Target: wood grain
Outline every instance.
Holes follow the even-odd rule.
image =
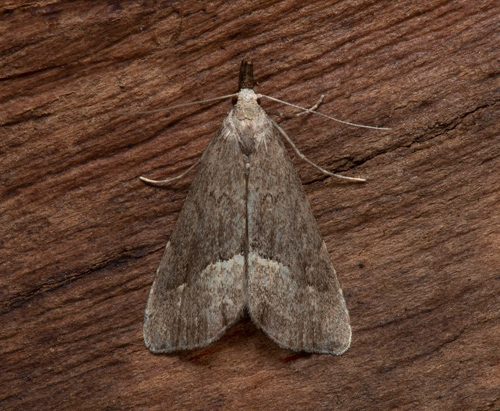
[[[274,1],[95,2],[46,0],[22,4],[10,1],[0,4],[0,295],[1,301],[0,408],[52,410],[98,409],[203,410],[499,410],[500,406],[500,167],[498,35],[500,8],[497,2],[485,1]],[[257,91],[301,105],[312,105],[322,93],[326,95],[321,111],[349,121],[392,128],[388,133],[338,125],[316,115],[278,121],[310,159],[331,171],[369,178],[366,185],[339,183],[293,157],[345,292],[353,328],[353,344],[343,356],[303,355],[280,349],[245,318],[219,341],[202,350],[155,356],[144,347],[141,333],[143,310],[154,275],[194,174],[163,190],[143,185],[137,177],[166,178],[179,174],[196,161],[231,106],[227,101],[154,114],[137,114],[143,111],[236,92],[239,62],[245,55],[254,59]],[[290,113],[289,108],[263,100],[265,110]]]

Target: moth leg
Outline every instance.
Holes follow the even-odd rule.
[[[276,128],[286,140],[292,147],[296,153],[301,159],[314,167],[326,175],[339,178],[340,179],[344,179],[349,181],[360,182],[364,182],[367,180],[363,178],[348,177],[332,173],[322,168],[310,160],[304,155],[300,151],[289,137],[285,132],[274,120],[270,119],[273,124]]]
[[[312,111],[316,110],[323,101],[323,100],[325,96],[326,95],[322,94],[319,99],[315,105],[309,108],[310,111],[302,111],[298,113],[295,114],[296,117],[307,114],[309,114],[311,110]]]
[[[186,175],[187,174],[200,163],[201,159],[201,156],[194,164],[185,171],[179,175],[178,176],[163,180],[154,180],[143,177],[139,177],[140,180],[148,184],[156,186],[160,186],[168,184],[172,182],[180,179]]]
[[[288,119],[293,117],[297,117],[303,115],[308,114],[312,111],[315,111],[320,105],[322,103],[325,96],[323,93],[318,100],[315,105],[314,105],[308,109],[306,109],[310,111],[302,111],[298,113],[292,114],[283,114],[277,111],[269,111],[266,113],[275,115],[283,119]]]

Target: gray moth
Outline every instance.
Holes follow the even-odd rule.
[[[220,338],[247,310],[253,322],[281,347],[293,350],[317,353],[342,354],[349,348],[351,340],[350,320],[342,290],[299,178],[273,122],[257,102],[258,96],[253,90],[253,72],[251,62],[244,60],[240,70],[240,85],[236,103],[207,147],[200,160],[200,166],[165,250],[149,295],[144,316],[143,334],[146,347],[154,353],[166,353],[203,347]]]

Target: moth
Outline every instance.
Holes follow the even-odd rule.
[[[143,334],[146,347],[154,353],[166,353],[203,347],[220,338],[247,310],[253,322],[282,348],[315,353],[342,354],[350,347],[351,329],[348,311],[340,284],[298,176],[279,135],[282,130],[258,104],[259,95],[254,92],[253,65],[246,59],[241,63],[238,99],[199,160],[200,166],[165,250],[149,295],[144,316]],[[157,181],[140,177],[148,183],[162,183]],[[364,179],[344,178],[359,181]]]

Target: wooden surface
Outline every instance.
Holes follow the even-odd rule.
[[[499,68],[498,56],[500,7],[495,1],[274,1],[96,2],[62,1],[3,2],[0,8],[0,141],[1,181],[0,226],[1,374],[0,406],[2,410],[148,409],[158,410],[500,410],[500,203]],[[353,122],[392,128],[387,132],[348,127],[311,115],[278,121],[309,158],[329,170],[370,179],[366,184],[346,184],[322,175],[292,155],[344,289],[353,324],[353,344],[344,356],[306,355],[280,349],[245,318],[217,342],[202,350],[155,356],[143,346],[142,318],[149,287],[195,173],[162,190],[144,185],[137,177],[165,178],[179,174],[195,162],[231,107],[226,101],[151,115],[138,112],[235,92],[239,62],[245,54],[254,60],[258,92],[306,106],[327,95],[319,111]],[[290,109],[263,99],[262,106],[270,112],[290,113]]]

